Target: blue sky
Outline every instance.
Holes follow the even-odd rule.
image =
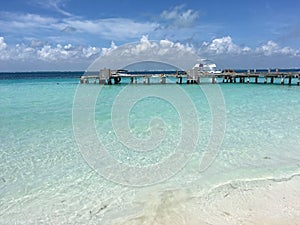
[[[130,1],[102,0],[38,0],[10,0],[1,3],[0,16],[0,71],[70,70],[84,70],[98,57],[104,54],[112,47],[119,46],[129,42],[139,42],[146,39],[151,40],[166,40],[173,43],[179,43],[196,52],[200,57],[212,60],[221,68],[276,68],[300,68],[300,19],[299,14],[300,2],[296,0],[281,1],[277,0],[227,1],[218,0],[202,1],[160,1],[156,0],[148,1],[134,0]]]

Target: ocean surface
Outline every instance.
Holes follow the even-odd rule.
[[[164,209],[178,203],[170,201],[172,191],[185,190],[185,198],[204,194],[221,185],[241,181],[276,179],[284,181],[300,173],[300,87],[296,85],[230,84],[215,85],[221,93],[213,98],[207,96],[213,84],[190,85],[119,85],[103,86],[91,84],[80,86],[78,78],[83,72],[66,72],[52,73],[37,72],[33,73],[0,73],[0,224],[115,224],[149,211],[149,206],[157,207],[156,201],[164,202]],[[90,126],[88,118],[89,112],[95,116],[93,123],[96,135],[101,142],[103,147],[115,161],[97,162],[98,158],[91,153],[90,130],[84,128],[83,120]],[[221,138],[220,145],[206,156],[210,140],[215,137]],[[183,157],[183,162],[176,160],[176,151],[187,152],[188,158]],[[205,155],[210,162],[207,167],[201,169],[201,161]],[[89,105],[93,104],[93,110],[81,115]],[[151,165],[158,165],[159,171],[156,175]],[[225,112],[220,119],[212,112]],[[95,102],[89,100],[91,94],[97,94]],[[187,149],[178,149],[182,140]],[[215,125],[221,128],[216,132],[211,128]],[[133,103],[130,96],[138,96]],[[130,170],[122,169],[121,165],[126,165]],[[116,162],[120,163],[121,167],[113,167]],[[157,192],[155,199],[148,196]],[[185,94],[186,102],[180,101]],[[132,136],[136,142],[130,142]],[[220,100],[225,105],[218,105]],[[82,92],[85,96],[77,96]],[[77,101],[79,105],[74,110]],[[193,108],[188,108],[192,102]],[[129,116],[122,114],[128,112]],[[78,113],[79,117],[73,116]],[[216,197],[220,190],[215,193]]]

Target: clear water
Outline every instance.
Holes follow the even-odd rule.
[[[136,213],[143,209],[143,199],[138,199],[143,194],[163,190],[190,189],[194,192],[205,192],[214,186],[239,179],[249,180],[259,178],[284,178],[300,172],[300,90],[298,86],[227,84],[220,85],[226,104],[226,129],[224,139],[214,163],[203,173],[198,172],[199,161],[209,141],[212,122],[212,115],[205,95],[197,85],[181,85],[182,89],[189,95],[196,107],[200,131],[199,139],[193,156],[184,168],[171,178],[154,186],[136,187],[124,186],[104,178],[91,168],[83,157],[74,137],[72,118],[73,103],[79,81],[74,78],[50,78],[46,79],[0,80],[0,224],[34,224],[38,223],[71,224],[110,224],[111,220]],[[130,113],[129,120],[133,135],[139,138],[147,138],[151,133],[149,129],[149,118],[160,117],[164,122],[165,138],[156,151],[144,153],[142,157],[119,143],[111,123],[111,108],[116,97],[127,86],[123,85],[104,86],[97,102],[95,110],[97,135],[113,157],[132,166],[143,166],[163,160],[173,153],[181,131],[180,117],[173,105],[159,98],[146,98],[135,104]],[[165,85],[149,85],[148,89],[154,88],[163,92],[167,90]],[[83,87],[89,90],[99,88],[99,86],[90,84]],[[132,91],[142,91],[143,86],[132,86]]]

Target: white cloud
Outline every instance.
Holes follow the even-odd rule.
[[[7,45],[4,40],[4,37],[0,37],[0,51],[6,49]]]
[[[205,42],[203,43],[201,48],[200,49],[200,53],[204,53],[215,54],[219,55],[220,54],[236,54],[247,53],[251,52],[251,48],[246,46],[247,47],[242,47],[235,44],[230,36],[225,36],[227,37],[217,38],[215,39],[210,42]]]
[[[0,15],[0,32],[7,33],[16,33],[18,34],[23,33],[27,35],[33,35],[37,37],[44,35],[44,36],[55,35],[61,36],[61,32],[68,33],[76,33],[81,34],[96,35],[102,38],[117,40],[124,40],[134,38],[138,38],[145,34],[152,32],[159,27],[159,24],[151,22],[139,22],[131,19],[123,18],[110,18],[90,20],[85,20],[79,17],[57,18],[43,16],[35,14],[21,14],[2,12]]]
[[[170,54],[174,54],[173,58],[177,53],[178,57],[182,51],[183,54],[184,52],[195,53],[195,49],[191,45],[187,44],[182,44],[178,42],[173,42],[165,39],[161,40],[158,42],[151,41],[149,40],[147,35],[143,35],[141,39],[140,38],[140,42],[133,46],[129,45],[130,47],[123,53],[127,53],[130,52],[130,54],[135,55],[147,54],[150,55],[159,55],[167,57],[167,56],[170,57]]]
[[[189,27],[193,25],[198,18],[199,17],[199,13],[196,11],[192,9],[185,10],[183,5],[179,6],[177,6],[168,10],[164,10],[161,14],[161,18],[167,21],[172,23],[172,25],[179,27]]]
[[[72,16],[72,14],[63,9],[63,5],[64,6],[66,1],[64,0],[45,0],[39,1],[33,0],[32,3],[33,4],[37,5],[41,7],[49,9],[57,12],[65,16]]]
[[[116,49],[117,47],[113,41],[112,40],[110,48],[104,48],[100,49],[103,51],[101,51],[102,55],[106,55],[110,53],[112,51]]]
[[[148,36],[143,35],[141,39],[140,38],[140,43],[139,43],[134,47],[129,50],[131,50],[131,54],[137,55],[145,53],[146,54],[150,53],[148,52],[153,52],[154,49],[157,49],[158,46],[156,42],[151,42],[148,40]]]
[[[1,12],[0,16],[1,20],[0,19],[1,30],[7,31],[11,31],[20,32],[20,29],[29,30],[33,28],[39,30],[41,33],[41,28],[47,29],[51,28],[51,25],[57,23],[58,19],[51,17],[42,16],[35,14],[25,13],[27,14],[19,14],[15,13]]]
[[[0,37],[0,60],[5,60],[9,58],[9,55],[7,51],[7,44],[5,42],[4,37]]]
[[[249,47],[240,46],[234,43],[231,37],[229,36],[225,36],[227,37],[217,38],[215,39],[210,42],[204,42],[199,50],[199,54],[201,55],[205,54],[212,55],[252,55],[250,56],[258,55],[269,56],[280,55],[299,56],[300,54],[300,50],[298,49],[294,49],[290,47],[281,47],[275,42],[270,40],[267,43],[257,47],[253,50]]]
[[[66,16],[72,16],[72,14],[68,12],[67,11],[62,9],[62,5],[63,5],[65,1],[63,0],[48,0],[48,4],[50,8],[52,8],[56,11]]]
[[[175,44],[171,41],[167,40],[160,40],[160,45],[163,47],[173,47],[174,45]]]
[[[98,56],[99,52],[100,54],[100,49],[96,47],[90,47],[92,46],[87,47],[83,47],[79,46],[74,47],[70,44],[68,44],[63,46],[60,44],[58,44],[54,47],[50,45],[45,45],[40,49],[37,50],[37,55],[39,59],[47,61],[52,61],[67,60],[71,61],[73,59],[81,59],[90,58],[94,56]]]
[[[127,44],[119,47],[112,41],[110,47],[86,46],[75,44],[69,42],[54,44],[36,39],[28,39],[26,43],[19,43],[15,45],[9,45],[10,40],[7,42],[5,38],[0,36],[0,58],[1,64],[22,62],[27,65],[29,61],[33,65],[39,65],[41,62],[44,65],[67,65],[72,68],[75,63],[86,66],[99,56],[109,56],[106,58],[101,58],[101,65],[108,68],[113,68],[114,64],[126,67],[132,60],[137,62],[143,60],[165,62],[183,69],[191,68],[194,64],[194,60],[197,58],[196,51],[200,57],[208,58],[219,64],[220,61],[224,65],[238,63],[238,65],[254,66],[269,67],[276,62],[276,66],[285,64],[279,64],[280,60],[285,56],[289,56],[289,59],[293,58],[294,63],[299,61],[300,49],[295,49],[287,46],[283,48],[273,41],[268,41],[267,43],[257,47],[253,50],[249,47],[242,46],[234,43],[230,36],[213,39],[212,41],[203,43],[199,49],[195,49],[194,45],[171,41],[167,39],[163,39],[159,41],[150,41],[147,35],[143,35],[139,42]]]
[[[148,35],[144,35],[138,43],[130,43],[119,47],[114,50],[116,51],[111,51],[98,59],[93,64],[90,69],[93,70],[97,70],[102,68],[106,68],[117,69],[123,68],[133,63],[144,61],[153,61],[165,63],[175,66],[179,68],[192,68],[197,61],[198,57],[195,53],[194,47],[188,44],[184,44],[177,42],[173,42],[169,40],[152,41],[148,39]]]
[[[58,24],[61,30],[67,27],[72,27],[79,31],[79,32],[83,32],[91,34],[96,34],[109,39],[120,40],[128,38],[132,38],[139,37],[144,34],[154,31],[159,25],[155,23],[147,22],[138,22],[131,19],[121,18],[113,18],[93,20],[81,20],[73,18],[71,19],[67,19],[62,21],[62,23]]]
[[[27,61],[40,60],[49,62],[50,61],[57,61],[55,62],[64,61],[68,61],[72,62],[74,60],[82,60],[91,59],[98,56],[101,51],[99,48],[90,46],[85,47],[79,46],[73,46],[70,44],[61,45],[63,44],[58,44],[55,46],[48,44],[43,44],[41,41],[35,40],[28,44],[17,44],[12,47],[7,46],[5,42],[4,37],[0,37],[0,60],[16,60]]]
[[[273,41],[270,40],[265,44],[261,46],[256,48],[256,53],[262,54],[266,56],[270,56],[276,54],[285,55],[296,56],[300,54],[300,50],[298,49],[294,49],[289,47],[285,47],[281,48],[278,44]]]
[[[94,56],[96,56],[100,53],[100,49],[96,47],[94,47],[90,46],[86,48],[82,48],[82,52],[84,57],[86,58],[90,58]]]

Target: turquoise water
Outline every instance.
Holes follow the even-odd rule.
[[[133,201],[142,193],[155,190],[186,188],[193,188],[199,192],[204,192],[215,185],[237,179],[274,178],[288,177],[300,172],[300,90],[298,86],[293,86],[242,84],[224,84],[220,85],[224,97],[226,109],[226,128],[223,141],[216,158],[206,171],[198,172],[199,162],[209,141],[213,121],[209,104],[202,90],[196,85],[182,85],[181,87],[195,105],[199,127],[198,141],[194,152],[186,166],[172,177],[154,186],[137,188],[116,183],[100,175],[89,166],[75,140],[72,119],[74,97],[78,86],[78,80],[74,78],[57,79],[57,78],[44,79],[0,80],[0,87],[0,156],[0,224],[30,224],[43,223],[48,224],[89,223],[108,224],[111,219],[143,209],[143,204],[134,205]],[[95,111],[95,126],[98,137],[110,154],[120,162],[136,168],[163,161],[173,154],[180,139],[182,126],[178,109],[164,99],[151,96],[141,100],[132,107],[129,117],[129,125],[133,136],[142,140],[151,137],[150,119],[158,118],[164,122],[155,124],[162,130],[163,141],[157,144],[155,151],[147,151],[140,154],[123,145],[115,134],[111,119],[111,110],[119,93],[124,91],[125,85],[103,87],[96,102]],[[144,91],[166,92],[173,85],[149,85]],[[132,93],[141,93],[145,85],[134,85],[128,90]],[[95,91],[99,85],[84,85],[86,93]],[[121,123],[123,118],[116,118],[116,123]],[[119,171],[110,171],[115,174]]]

